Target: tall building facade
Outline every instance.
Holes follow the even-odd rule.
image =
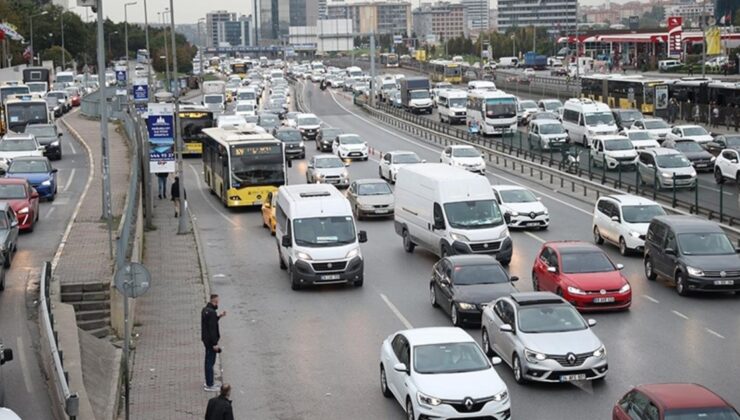
[[[331,2],[327,4],[327,18],[332,19],[349,19],[353,21],[353,28],[359,33],[366,34],[372,32],[379,34],[410,34],[412,28],[411,5],[409,2],[396,0],[389,0],[387,1],[352,3],[333,3]]]
[[[577,0],[498,0],[498,30],[505,31],[513,27],[527,27],[532,26],[548,28],[554,31],[563,30],[570,28],[575,28],[577,7]]]
[[[259,20],[260,44],[264,45],[279,44],[283,42],[287,42],[289,34],[289,26],[299,27],[316,26],[319,14],[319,0],[260,0],[259,5]]]
[[[218,34],[218,43],[227,43],[231,46],[250,46],[251,30],[250,23],[252,18],[249,16],[242,16],[237,20],[219,23]]]
[[[229,12],[224,10],[220,10],[218,11],[213,11],[206,14],[206,47],[217,47],[219,42],[219,25],[224,22],[228,22],[236,20],[236,13]]]
[[[462,0],[461,3],[464,7],[466,12],[466,21],[467,29],[474,32],[479,32],[488,31],[490,27],[489,15],[490,5],[490,0]]]
[[[434,35],[435,40],[445,40],[463,35],[467,37],[468,33],[466,7],[459,3],[439,2],[434,4],[422,3],[420,7],[414,10],[413,14],[414,26],[414,32],[416,36],[422,39],[426,39],[429,35]]]

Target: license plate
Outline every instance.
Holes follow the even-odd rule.
[[[613,297],[596,297],[598,298],[594,298],[593,301],[595,303],[610,303],[615,301],[615,298]]]
[[[572,375],[561,375],[560,377],[560,381],[563,382],[582,380],[586,379],[586,374],[576,374]]]
[[[525,225],[527,226],[538,226],[541,224],[537,222],[530,222]]]
[[[329,275],[323,275],[321,276],[321,280],[338,280],[340,279],[340,275],[338,274],[333,274]]]
[[[731,280],[715,280],[714,283],[714,285],[733,285],[735,281]]]
[[[385,209],[381,210],[376,210],[375,212],[378,214],[385,214],[389,213],[389,210]]]
[[[696,164],[696,167],[701,168],[709,167],[708,166],[708,164],[703,163],[701,164]]]

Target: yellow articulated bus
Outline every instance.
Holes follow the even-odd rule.
[[[203,150],[203,140],[205,136],[203,129],[214,127],[215,123],[213,112],[201,106],[181,105],[179,115],[179,123],[180,131],[184,146],[183,151],[183,155],[201,155]]]
[[[458,84],[462,83],[462,67],[460,63],[443,60],[433,60],[429,63],[432,72],[431,77],[435,82],[447,82],[453,84]]]
[[[209,188],[222,202],[227,207],[259,206],[268,200],[268,194],[277,191],[278,187],[286,183],[287,172],[284,146],[281,141],[268,134],[259,132],[251,125],[204,129],[203,152],[204,179]]]
[[[654,114],[656,108],[663,109],[667,107],[668,93],[668,85],[665,80],[653,79],[647,79],[640,76],[609,75],[595,74],[596,75],[583,76],[581,80],[581,88],[582,96],[608,104],[612,108],[637,109],[644,114]],[[604,85],[605,83],[608,96],[604,97]]]

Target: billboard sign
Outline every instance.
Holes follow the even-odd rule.
[[[682,51],[682,17],[678,16],[672,16],[667,18],[668,34],[668,47],[669,55],[673,57],[677,57],[681,55]]]
[[[144,102],[149,100],[149,88],[147,83],[147,79],[140,78],[135,80],[133,86],[133,97],[135,101],[140,101]]]
[[[173,173],[175,170],[175,160],[174,143],[175,139],[174,114],[174,104],[168,103],[149,103],[148,108],[147,124],[150,152],[150,173]]]

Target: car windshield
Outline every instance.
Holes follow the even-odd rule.
[[[393,163],[400,164],[412,164],[421,162],[420,158],[415,154],[409,153],[400,154],[394,155],[393,159]]]
[[[383,182],[374,182],[372,183],[364,183],[358,184],[358,195],[362,196],[375,195],[385,195],[392,194],[391,190],[387,183]]]
[[[682,254],[687,255],[722,255],[735,254],[735,250],[732,244],[728,238],[724,233],[686,233],[678,235],[678,243]]]
[[[284,142],[300,142],[302,139],[300,132],[296,130],[281,130],[277,132],[276,137],[280,140]]]
[[[526,101],[520,101],[519,104],[521,109],[525,110],[529,110],[538,109],[536,102],[532,101],[524,100]]]
[[[359,136],[353,135],[344,135],[339,138],[339,142],[344,145],[351,144],[363,144],[364,142]]]
[[[613,115],[609,112],[597,112],[599,113],[585,114],[585,123],[587,126],[610,125],[614,124],[614,120]]]
[[[48,173],[49,169],[46,162],[41,160],[14,160],[11,164],[8,169],[8,173]]]
[[[707,135],[708,133],[703,127],[697,126],[693,126],[695,127],[687,127],[683,129],[683,132],[684,136],[700,136]]]
[[[397,88],[395,82],[388,82],[390,83],[385,83],[383,84],[381,89],[384,90],[388,90]]]
[[[714,407],[710,408],[698,408],[676,409],[666,411],[664,419],[667,420],[740,420],[740,415],[733,409],[726,407]]]
[[[21,199],[26,198],[26,189],[24,185],[20,184],[0,184],[0,199]]]
[[[447,216],[447,221],[452,228],[461,229],[481,229],[494,227],[503,224],[503,217],[498,206],[494,200],[476,200],[472,201],[468,201],[444,204],[444,209]]]
[[[275,125],[279,123],[279,119],[277,116],[273,115],[264,115],[264,114],[260,117],[259,121],[260,125],[268,125],[270,126]]]
[[[315,159],[315,168],[340,168],[345,166],[343,161],[337,157],[329,157],[325,158]]]
[[[320,123],[319,119],[315,117],[299,117],[301,118],[297,118],[297,125],[302,126],[307,125],[305,126],[314,125],[319,125]]]
[[[643,116],[639,111],[635,110],[621,110],[623,111],[619,111],[619,115],[622,121],[625,122],[634,122],[634,121],[643,119]]]
[[[557,124],[553,123],[554,124],[544,124],[539,126],[539,130],[540,134],[563,134],[565,133],[564,129],[561,124]]]
[[[454,267],[453,278],[454,284],[459,285],[497,284],[509,283],[509,277],[502,267],[497,264],[476,264],[474,265],[462,265]]]
[[[670,155],[662,155],[656,156],[656,162],[659,168],[681,168],[688,167],[691,165],[687,158],[680,154],[672,154]]]
[[[611,151],[619,151],[630,150],[634,149],[634,146],[629,139],[616,139],[614,140],[609,140],[604,142],[604,146],[606,150]]]
[[[249,104],[245,104],[243,105],[237,105],[235,110],[237,111],[235,112],[251,112],[255,109],[253,105]]]
[[[411,99],[425,99],[429,98],[429,94],[428,91],[424,90],[414,90],[409,93]]]
[[[649,223],[655,216],[664,215],[666,214],[662,207],[658,205],[650,204],[652,205],[639,205],[623,206],[622,208],[623,218],[625,222],[632,223]]]
[[[651,140],[652,138],[648,132],[646,131],[637,131],[633,132],[628,132],[629,139],[633,141],[646,140]]]
[[[223,103],[223,98],[219,95],[215,96],[205,96],[204,98],[204,102],[208,104],[216,104]]]
[[[600,251],[595,252],[569,252],[561,253],[562,267],[562,272],[572,274],[605,272],[614,271],[615,267],[605,254]]]
[[[644,122],[644,124],[645,128],[650,129],[665,129],[670,128],[666,122],[662,120],[649,120]]]
[[[576,331],[586,329],[587,325],[582,318],[573,307],[567,304],[558,304],[560,305],[537,306],[521,308],[518,312],[518,323],[520,331],[526,333],[550,333]]]
[[[542,119],[549,119],[556,120],[558,119],[558,115],[556,113],[550,112],[539,112],[535,114],[532,117],[533,120]]]
[[[516,117],[516,100],[513,98],[487,98],[485,101],[486,117],[492,118],[496,117],[503,118]]]
[[[727,147],[736,148],[740,148],[740,136],[725,136],[726,145]]]
[[[557,110],[563,106],[561,102],[559,101],[544,101],[543,104],[544,109],[548,111],[555,111]]]
[[[448,102],[448,106],[451,108],[462,108],[466,106],[466,99],[464,98],[450,98]]]
[[[499,193],[504,203],[523,203],[534,202],[538,200],[529,190],[523,189],[514,189],[510,190],[500,190]]]
[[[490,365],[487,359],[480,349],[477,344],[470,342],[456,343],[434,344],[415,346],[413,351],[414,357],[414,371],[420,374],[441,374],[460,373],[478,371],[489,369]]]
[[[3,139],[0,143],[0,151],[10,152],[25,151],[35,151],[37,148],[36,144],[32,140],[10,139]]]
[[[351,216],[342,216],[340,217],[324,217],[297,219],[293,221],[294,238],[296,245],[310,247],[326,247],[351,244],[355,242],[355,230],[353,220]]]
[[[53,126],[47,125],[28,125],[26,128],[25,133],[32,134],[37,137],[56,137],[57,135],[55,130]]]
[[[701,152],[706,151],[699,144],[693,141],[681,141],[675,143],[675,149],[685,153]]]
[[[338,135],[342,134],[342,130],[341,129],[331,128],[324,128],[326,129],[321,129],[320,133],[323,138],[326,139],[331,139]]]
[[[479,157],[481,156],[479,152],[475,149],[471,147],[460,147],[458,148],[452,148],[452,156],[457,157]]]

